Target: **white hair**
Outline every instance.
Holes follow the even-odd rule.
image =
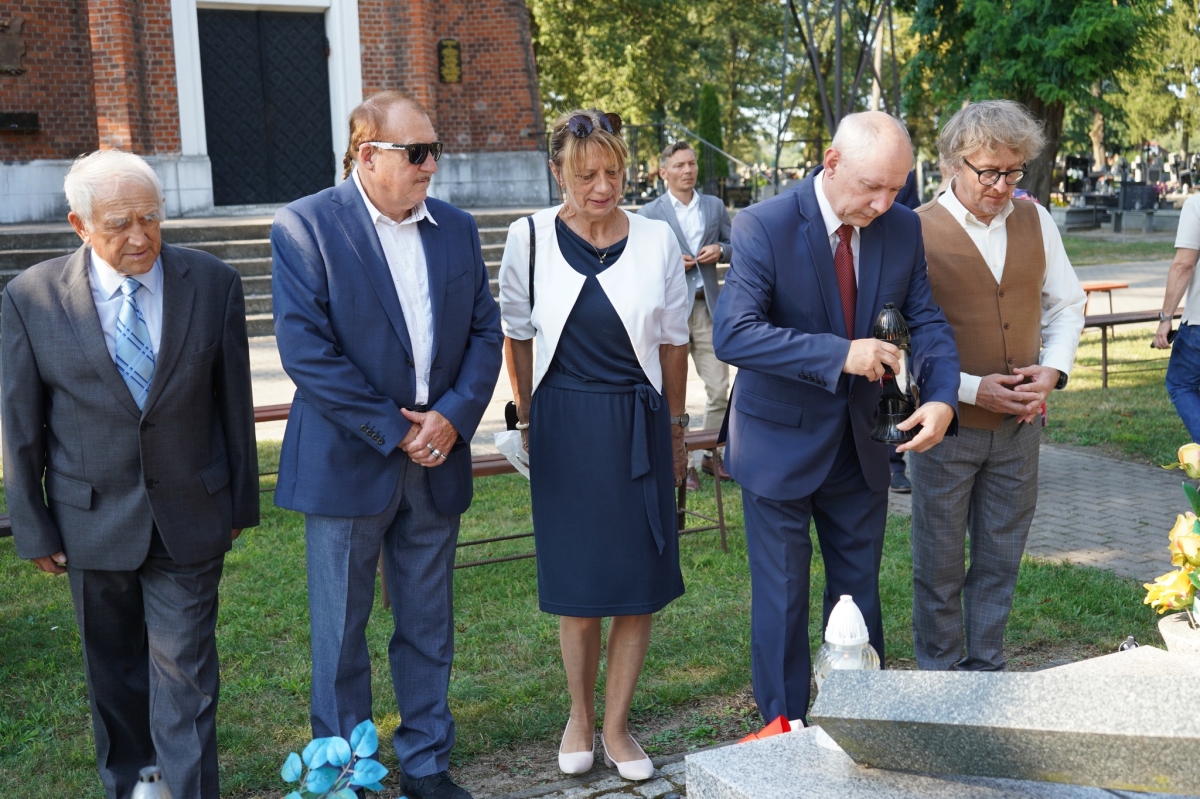
[[[160,214],[163,210],[163,193],[160,179],[151,166],[139,155],[111,149],[97,151],[79,156],[73,163],[64,180],[64,190],[70,210],[79,216],[87,228],[93,226],[96,198],[117,183],[132,182],[153,190],[158,199]]]
[[[900,120],[886,113],[875,111],[866,111],[847,115],[841,120],[830,146],[839,153],[842,159],[857,162],[865,159],[878,148],[880,141],[888,134],[894,134],[912,150],[911,140],[905,126]]]
[[[1037,158],[1047,143],[1042,124],[1021,104],[1007,100],[990,100],[968,104],[953,115],[943,128],[937,144],[941,161],[951,167],[962,167],[965,157],[983,149],[994,152],[1003,147],[1010,149],[1024,162]]]

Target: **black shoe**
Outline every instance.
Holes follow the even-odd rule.
[[[904,471],[892,472],[890,485],[890,489],[893,493],[902,494],[910,494],[912,491],[911,483]]]
[[[414,778],[407,775],[402,769],[398,769],[400,774],[400,790],[409,799],[474,799],[468,791],[454,783],[449,777],[449,773],[445,771],[419,778]]]

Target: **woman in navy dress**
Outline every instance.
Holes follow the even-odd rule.
[[[530,220],[522,218],[511,226],[501,271],[501,304],[506,334],[506,351],[520,426],[527,433],[540,609],[560,616],[560,641],[571,697],[571,713],[559,752],[559,768],[570,774],[589,770],[593,762],[595,715],[594,696],[601,646],[601,618],[610,616],[604,722],[601,739],[606,761],[628,779],[649,779],[654,767],[627,730],[628,713],[649,643],[652,615],[683,593],[673,488],[681,483],[686,465],[684,398],[688,334],[683,261],[675,237],[667,224],[630,215],[619,208],[627,151],[619,135],[620,118],[592,110],[567,113],[554,125],[550,165],[566,201],[532,217],[536,233],[534,284],[530,292]]]

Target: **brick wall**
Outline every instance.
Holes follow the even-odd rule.
[[[530,39],[528,11],[523,0],[473,0],[453,3],[425,0],[400,3],[395,0],[359,0],[360,34],[363,43],[362,70],[364,96],[388,88],[400,88],[414,93],[429,109],[436,129],[450,152],[495,152],[536,150],[543,146],[541,138],[532,134],[544,130]],[[458,39],[461,48],[463,76],[461,84],[440,84],[437,72],[437,40],[444,38]]]
[[[25,18],[23,33],[27,51],[22,61],[26,71],[20,75],[0,74],[0,111],[12,113],[38,113],[41,130],[35,133],[0,132],[0,161],[71,158],[97,147],[94,98],[92,88],[92,57],[88,29],[88,9],[86,0],[25,0],[0,6],[0,18],[8,20],[20,15]]]

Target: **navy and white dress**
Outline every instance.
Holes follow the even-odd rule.
[[[630,260],[646,254],[629,244],[635,233],[608,249],[603,265],[593,247],[555,216],[552,239],[537,244],[556,248],[549,268],[570,269],[583,281],[564,319],[549,363],[542,367],[530,410],[530,477],[538,572],[539,606],[544,612],[579,617],[650,614],[659,610],[685,591],[679,565],[671,436],[668,403],[644,368],[650,349],[645,345],[640,359],[625,323],[601,282],[606,271],[621,268],[637,281],[639,275],[665,275],[670,270],[638,269]],[[686,292],[668,290],[665,284],[657,292],[686,308]],[[535,315],[548,300],[538,274]],[[686,318],[680,333],[668,317],[669,336],[687,341]],[[654,367],[659,343],[682,343],[670,339],[653,345]]]

